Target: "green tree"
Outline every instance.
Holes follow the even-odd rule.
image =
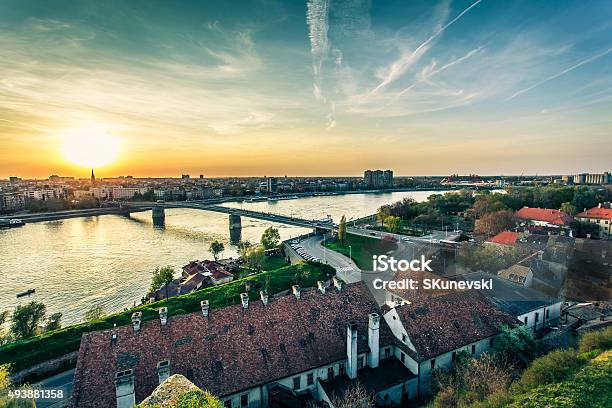
[[[239,256],[243,259],[246,259],[246,256],[249,250],[252,246],[252,244],[247,240],[243,240],[238,243],[237,248]]]
[[[577,212],[577,208],[569,202],[566,202],[561,204],[560,209],[562,211],[573,217]]]
[[[495,340],[494,347],[495,351],[499,356],[507,361],[517,365],[524,366],[528,364],[534,359],[538,352],[538,346],[529,327],[523,325],[512,328],[504,325],[500,327],[501,331],[500,335]]]
[[[399,217],[395,216],[390,216],[385,219],[385,223],[387,227],[388,231],[393,232],[391,233],[396,233],[400,231],[402,225],[402,221]]]
[[[48,317],[47,322],[45,328],[46,331],[50,331],[55,330],[61,328],[61,319],[63,315],[61,312],[58,312],[53,314]]]
[[[380,221],[382,229],[384,229],[385,224],[384,223],[385,219],[390,215],[390,207],[388,206],[381,206],[377,211],[377,212],[376,216],[379,223]]]
[[[210,244],[209,250],[213,255],[215,260],[219,259],[218,258],[218,255],[224,251],[224,244],[220,242],[217,239]]]
[[[338,225],[337,232],[338,236],[338,240],[339,240],[343,247],[346,240],[347,228],[346,217],[343,215]]]
[[[252,269],[260,270],[265,262],[265,250],[261,245],[257,245],[249,248],[246,255],[245,261],[247,266]]]
[[[25,339],[33,336],[38,333],[38,327],[41,322],[43,322],[46,314],[46,307],[42,302],[33,301],[25,305],[20,305],[16,307],[12,317],[11,331],[16,339]]]
[[[174,275],[174,271],[172,267],[168,266],[160,268],[158,267],[153,273],[151,284],[149,291],[151,293],[155,292],[158,289],[163,285],[166,285],[166,300],[168,297],[168,289],[167,284],[173,281]]]
[[[97,305],[87,310],[84,316],[84,321],[87,322],[95,321],[100,319],[106,315],[105,309],[101,306]]]
[[[5,327],[5,324],[9,321],[10,317],[8,310],[0,313],[0,346],[1,346],[10,342],[11,340],[11,333],[9,329]]]
[[[266,229],[262,235],[261,239],[261,243],[264,249],[271,249],[275,248],[279,245],[280,241],[280,235],[278,229],[271,226]]]
[[[571,228],[573,232],[573,236],[579,238],[585,238],[588,236],[594,237],[598,236],[600,229],[599,225],[597,224],[586,221],[578,221],[576,220],[571,223]]]
[[[511,211],[505,210],[501,210],[490,213],[487,213],[477,220],[476,220],[474,233],[488,237],[495,235],[514,226],[515,222],[514,213]]]

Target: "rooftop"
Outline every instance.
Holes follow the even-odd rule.
[[[521,235],[522,234],[518,232],[508,231],[503,231],[498,234],[488,239],[487,242],[505,245],[514,245]]]
[[[578,213],[575,217],[587,218],[610,219],[612,219],[612,209],[608,208],[600,207],[595,207],[588,210]]]
[[[545,222],[555,225],[569,225],[572,221],[572,217],[564,212],[555,209],[523,207],[516,212],[517,217],[521,219],[528,220],[533,220]]]

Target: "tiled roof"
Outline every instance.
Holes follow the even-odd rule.
[[[498,276],[512,281],[517,283],[524,284],[526,280],[528,275],[532,272],[529,267],[517,264],[515,264],[510,267],[506,269],[502,270],[498,272]]]
[[[509,231],[503,231],[498,234],[488,239],[487,242],[506,245],[514,245],[521,234],[517,232]]]
[[[587,218],[608,219],[612,219],[612,209],[606,208],[595,207],[585,211],[577,214],[576,217],[583,218]]]
[[[500,310],[487,300],[483,295],[476,291],[464,291],[431,298],[428,302],[408,304],[396,307],[397,312],[410,339],[416,350],[416,354],[412,353],[414,358],[418,361],[423,361],[492,336],[499,333],[499,325],[504,324],[512,327],[518,324],[516,318]]]
[[[569,225],[572,221],[572,217],[565,213],[559,210],[554,209],[538,208],[534,208],[524,207],[516,212],[517,217],[526,220],[533,220],[545,222],[556,225]]]
[[[74,383],[73,406],[91,408],[116,406],[113,377],[117,371],[130,368],[134,370],[136,401],[141,401],[158,386],[157,362],[170,359],[170,374],[182,374],[199,387],[207,390],[220,397],[346,358],[346,329],[348,321],[355,321],[358,326],[358,348],[361,353],[367,350],[368,313],[380,313],[379,306],[363,282],[346,285],[341,292],[329,287],[325,294],[314,289],[302,290],[300,300],[291,295],[270,298],[267,307],[261,301],[252,299],[246,311],[240,304],[211,310],[208,319],[197,313],[169,317],[167,326],[161,326],[159,319],[143,322],[140,331],[136,334],[131,326],[117,327],[117,341],[111,341],[111,330],[88,333],[82,337]],[[392,344],[396,341],[388,327],[381,319],[380,346]]]

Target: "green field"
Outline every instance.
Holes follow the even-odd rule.
[[[386,253],[390,250],[396,249],[397,245],[396,243],[378,239],[362,236],[347,234],[346,241],[342,244],[336,240],[326,242],[325,245],[328,249],[338,252],[348,257],[350,256],[360,269],[368,270],[372,270],[372,259],[373,255],[378,255]]]
[[[144,321],[158,318],[158,311],[161,306],[168,306],[169,315],[185,314],[200,311],[200,300],[208,300],[212,309],[234,304],[240,303],[240,293],[245,291],[245,281],[250,280],[253,285],[248,295],[258,299],[260,289],[265,288],[271,295],[288,289],[296,283],[304,287],[315,286],[318,280],[328,280],[334,273],[334,269],[329,266],[316,263],[284,266],[277,269],[261,273],[218,286],[206,288],[183,296],[173,297],[168,300],[142,305],[123,312],[107,316],[97,321],[79,324],[41,334],[41,335],[11,343],[0,347],[0,364],[11,363],[11,372],[15,372],[66,354],[78,350],[82,334],[89,332],[113,328],[114,323],[118,326],[131,324],[131,316],[133,312],[142,311]]]

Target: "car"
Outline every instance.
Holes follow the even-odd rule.
[[[410,238],[403,236],[405,237],[401,237],[401,240],[408,242],[411,242]]]
[[[372,236],[376,236],[377,234],[374,232],[372,232],[368,235]]]

